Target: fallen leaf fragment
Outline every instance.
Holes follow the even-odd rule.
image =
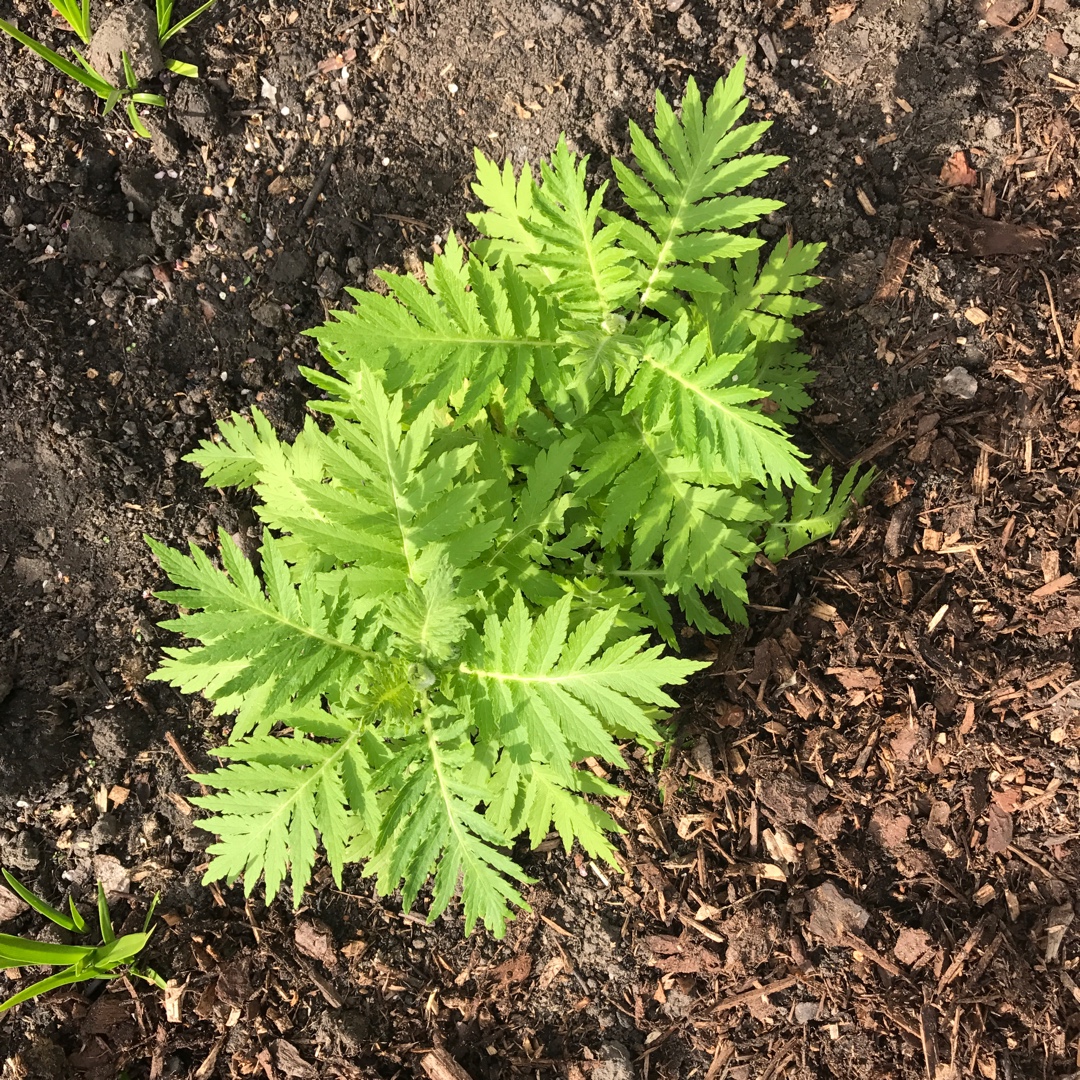
[[[320,962],[332,970],[337,964],[337,951],[332,932],[322,921],[311,919],[297,922],[294,931],[294,941],[299,951],[306,956]]]
[[[939,181],[947,187],[978,186],[978,174],[969,164],[966,153],[962,150],[958,150],[944,162],[939,175]]]
[[[994,0],[986,6],[984,17],[989,25],[1000,28],[1008,28],[1020,14],[1028,9],[1029,5],[1028,0]]]
[[[857,4],[853,2],[845,2],[829,6],[828,13],[829,21],[830,25],[835,25],[849,18],[856,10]]]

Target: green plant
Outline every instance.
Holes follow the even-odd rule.
[[[152,933],[148,930],[157,902],[155,897],[145,918],[143,932],[116,937],[112,924],[103,887],[99,881],[97,888],[97,911],[102,944],[96,947],[40,942],[0,933],[0,968],[20,968],[30,966],[63,966],[63,970],[34,983],[4,1001],[0,1006],[0,1013],[58,987],[84,981],[114,978],[125,972],[165,989],[165,982],[153,969],[133,963],[146,946]],[[69,896],[69,915],[53,907],[25,887],[4,868],[3,875],[9,887],[34,910],[70,933],[85,934],[88,926]]]
[[[703,632],[724,631],[706,596],[712,596],[728,621],[746,621],[745,573],[759,551],[774,560],[834,531],[865,483],[852,471],[833,493],[827,469],[815,487],[785,428],[808,402],[806,363],[792,319],[815,306],[800,298],[822,246],[780,242],[760,261],[761,239],[733,231],[782,206],[777,201],[730,194],[785,160],[747,152],[769,125],[735,125],[745,108],[742,62],[704,103],[690,79],[679,116],[657,95],[655,142],[631,126],[636,171],[616,160],[617,185],[637,220],[603,208],[605,188],[586,193],[586,164],[562,140],[538,174],[497,167],[478,152],[476,192],[487,209],[471,218],[484,237],[467,257],[453,234],[425,270],[425,280],[384,273],[388,295],[352,291],[356,309],[313,331],[336,374],[304,372],[329,397],[310,406],[329,418],[329,431],[310,419],[290,446],[259,411],[220,423],[220,435],[191,454],[210,486],[254,487],[264,528],[258,571],[221,532],[221,570],[194,544],[188,556],[149,540],[175,590],[160,595],[185,610],[165,625],[202,644],[171,649],[155,677],[211,699],[219,713],[237,713],[229,744],[214,753],[232,763],[198,779],[219,790],[194,801],[214,814],[201,826],[219,836],[206,879],[264,878],[270,898],[290,871],[294,903],[310,879],[319,837],[337,881],[345,863],[363,859],[384,894],[400,886],[408,908],[432,873],[432,919],[461,891],[467,930],[479,918],[501,935],[525,875],[504,852],[524,832],[535,847],[553,826],[569,850],[575,839],[589,856],[611,860],[614,820],[587,798],[619,793],[587,759],[624,766],[623,743],[656,747],[673,686],[704,665],[665,655],[640,632],[655,628],[673,646],[679,638],[668,598]]]
[[[114,86],[92,66],[78,49],[72,47],[78,64],[73,63],[5,20],[0,19],[0,29],[35,53],[58,70],[90,90],[105,102],[104,115],[108,115],[120,100],[125,101],[128,120],[134,132],[141,137],[150,138],[150,133],[137,115],[136,104],[165,107],[167,101],[159,94],[138,91],[137,82],[127,54],[123,54],[125,87]],[[61,15],[85,46],[90,44],[92,36],[90,0],[54,0],[53,7]],[[208,0],[193,12],[176,23],[172,22],[173,0],[156,0],[156,16],[159,44],[163,45],[213,5],[217,0]],[[195,65],[174,59],[167,59],[166,66],[171,72],[196,79],[199,73]]]

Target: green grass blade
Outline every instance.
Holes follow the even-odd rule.
[[[165,61],[167,69],[175,74],[185,77],[196,79],[199,77],[199,70],[196,65],[175,59],[170,59]]]
[[[170,26],[164,34],[160,35],[159,44],[163,45],[173,37],[182,31],[193,21],[213,6],[216,0],[208,0],[194,11],[182,19],[174,25]],[[171,16],[171,2],[170,4],[170,18]]]
[[[17,40],[60,71],[95,93],[103,99],[107,99],[112,89],[106,81],[97,75],[81,69],[5,20],[0,19],[0,30]]]
[[[97,885],[97,910],[102,941],[107,945],[113,943],[116,939],[109,912],[105,892],[100,880]]]
[[[140,119],[136,110],[134,101],[129,101],[127,105],[127,113],[130,125],[135,134],[142,138],[149,139],[153,136]]]
[[[85,928],[85,924],[81,928],[74,917],[69,917],[43,900],[20,883],[5,867],[2,872],[9,887],[25,902],[34,910],[55,924],[73,932],[79,931]]]
[[[90,43],[91,36],[89,0],[60,0],[54,0],[53,6],[56,10],[86,45]]]
[[[75,964],[92,954],[95,950],[88,946],[75,946],[29,940],[6,934],[0,934],[0,967],[19,967],[31,964],[56,965],[63,964]]]
[[[166,99],[161,95],[145,92],[140,92],[131,95],[131,101],[135,103],[149,105],[164,108],[166,105]]]
[[[159,44],[165,42],[172,19],[173,0],[156,0],[156,14],[157,28]]]
[[[0,1005],[0,1014],[19,1004],[59,987],[108,976],[94,969],[79,971],[72,967],[36,982],[9,998]]]
[[[150,923],[155,913],[160,900],[160,892],[156,892],[151,902],[146,916],[144,920],[143,932],[146,933],[149,931]]]
[[[76,907],[72,896],[69,895],[68,902],[71,913],[72,920],[76,931],[81,934],[86,932],[87,927],[85,920]]]
[[[146,967],[133,967],[129,969],[133,975],[146,981],[151,983],[160,989],[165,990],[168,988],[165,979],[152,968]]]
[[[103,110],[103,115],[108,116],[123,97],[122,91],[114,88],[110,93]]]
[[[91,959],[92,966],[105,971],[127,962],[137,956],[145,947],[151,935],[147,933],[139,933],[122,936],[94,950]]]
[[[121,57],[124,71],[125,79],[128,90],[134,91],[137,87],[138,83],[131,64],[128,52],[125,50],[121,52]]]

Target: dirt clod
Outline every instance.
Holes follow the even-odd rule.
[[[155,14],[150,6],[126,0],[109,12],[103,21],[95,29],[87,50],[87,61],[112,86],[123,89],[127,88],[122,56],[126,52],[136,78],[140,82],[152,79],[162,70],[164,63],[158,40],[158,33]]]

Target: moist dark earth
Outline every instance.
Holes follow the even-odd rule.
[[[220,3],[169,46],[203,76],[165,81],[168,110],[143,109],[152,143],[6,36],[0,44],[0,862],[55,902],[71,890],[88,910],[95,878],[105,880],[118,921],[136,929],[155,890],[163,896],[148,961],[172,983],[168,996],[140,982],[56,992],[0,1018],[3,1080],[283,1077],[662,1078],[1059,1078],[1080,1074],[1080,938],[1077,933],[1080,572],[1080,357],[1076,130],[1080,108],[1080,8],[1063,0],[856,0],[549,2]],[[684,692],[671,754],[617,776],[632,797],[611,808],[623,826],[619,872],[547,844],[519,857],[538,882],[505,940],[465,935],[459,911],[428,925],[356,872],[339,891],[322,871],[300,909],[200,883],[209,836],[196,828],[189,770],[209,768],[226,719],[146,678],[171,635],[155,626],[168,612],[151,594],[164,583],[141,537],[210,545],[218,526],[244,536],[255,522],[243,494],[203,488],[183,458],[221,417],[257,403],[287,435],[302,423],[309,394],[297,366],[319,363],[312,341],[300,336],[381,268],[413,270],[456,228],[467,240],[472,147],[518,164],[543,157],[564,131],[601,181],[626,148],[628,119],[648,123],[654,90],[677,97],[690,75],[707,85],[746,54],[751,117],[775,120],[764,145],[791,160],[757,189],[788,202],[763,231],[828,242],[818,311],[803,324],[821,377],[797,442],[822,466],[871,461],[880,472],[863,505],[835,539],[753,573],[751,626],[723,639],[686,638],[686,652],[716,659]],[[45,4],[1,0],[0,14],[60,50],[73,41]],[[4,932],[38,935],[41,920],[4,899]]]

